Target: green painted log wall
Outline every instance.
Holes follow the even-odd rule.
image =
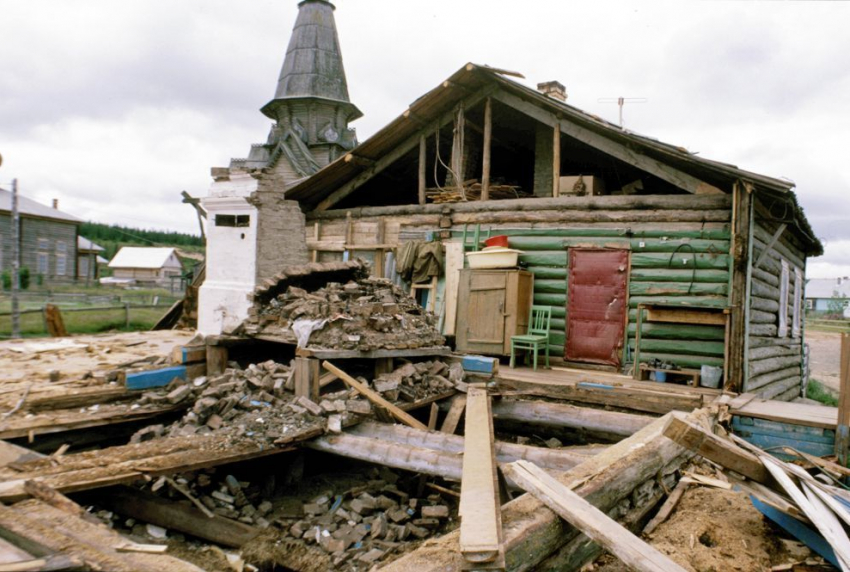
[[[605,228],[491,228],[491,235],[503,234],[509,236],[509,246],[523,251],[520,259],[535,276],[534,304],[552,306],[550,355],[562,357],[564,353],[568,275],[568,247],[599,247],[631,249],[631,269],[629,287],[628,360],[633,359],[638,303],[679,303],[719,308],[728,306],[730,232],[728,226],[701,229],[697,223],[693,229],[664,230],[664,222],[659,222],[659,230],[636,230]],[[641,362],[658,358],[689,368],[705,365],[723,366],[724,332],[723,327],[669,324],[644,323],[642,331]]]

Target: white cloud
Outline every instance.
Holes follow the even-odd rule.
[[[850,37],[846,33],[850,2],[773,2],[582,1],[487,2],[481,0],[338,1],[336,15],[352,100],[366,113],[355,125],[362,141],[469,60],[524,72],[527,85],[556,78],[566,84],[572,104],[615,121],[618,108],[596,101],[603,97],[646,97],[649,102],[625,107],[626,124],[631,129],[764,174],[793,179],[816,232],[830,241],[819,268],[832,272],[850,238],[850,216],[845,205],[850,179],[844,168],[850,116],[844,108],[850,94]],[[0,0],[4,23],[4,56],[0,68],[0,151],[5,157],[0,182],[18,176],[25,193],[43,201],[59,196],[64,210],[97,220],[196,231],[195,212],[180,203],[179,190],[204,195],[209,183],[209,168],[246,154],[251,143],[264,141],[270,123],[257,110],[271,98],[297,11],[296,2],[211,0],[74,0]]]

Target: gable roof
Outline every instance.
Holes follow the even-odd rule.
[[[295,184],[285,191],[286,198],[299,201],[308,209],[314,208],[341,186],[364,174],[362,164],[376,161],[395,151],[412,149],[411,141],[421,130],[449,112],[461,101],[476,93],[482,94],[489,86],[508,94],[516,101],[520,100],[578,126],[583,134],[611,149],[619,148],[625,154],[642,162],[670,166],[687,177],[713,185],[730,187],[734,182],[741,180],[752,183],[757,190],[789,203],[795,216],[796,227],[805,238],[812,254],[822,254],[823,248],[805,217],[792,190],[795,183],[744,170],[730,164],[712,160],[691,153],[684,148],[666,143],[629,131],[573,106],[550,97],[506,77],[510,75],[522,77],[518,74],[491,67],[468,63],[440,85],[419,98],[402,114],[361,144],[353,151],[341,157],[314,175]]]
[[[162,268],[168,260],[175,252],[175,248],[162,247],[158,248],[154,247],[122,247],[108,264],[109,268],[134,268],[157,269]]]
[[[97,244],[82,236],[78,235],[77,240],[77,247],[78,251],[101,252],[105,250],[103,247]]]
[[[42,204],[18,194],[18,210],[20,215],[65,221],[71,223],[78,224],[83,222],[81,219],[69,214]],[[0,188],[0,211],[11,212],[12,204],[12,192],[6,189]]]

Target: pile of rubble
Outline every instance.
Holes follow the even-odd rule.
[[[183,404],[190,407],[182,419],[169,426],[155,425],[144,428],[133,436],[131,443],[164,436],[184,436],[222,433],[268,443],[281,442],[289,435],[298,434],[311,427],[322,428],[324,420],[296,403],[292,394],[286,390],[292,379],[293,372],[289,366],[270,361],[259,364],[252,364],[245,370],[230,366],[221,376],[200,377],[188,382],[177,379],[163,389],[145,392],[137,402],[139,406],[147,404]]]
[[[313,291],[290,285],[285,291],[264,303],[255,303],[244,326],[245,334],[271,336],[293,343],[299,342],[295,331],[307,332],[299,345],[317,348],[368,351],[379,349],[407,349],[445,345],[445,340],[435,328],[436,318],[422,309],[417,302],[401,289],[385,278],[362,278],[344,283],[331,282]]]
[[[407,363],[389,373],[378,375],[372,384],[373,388],[389,401],[413,402],[446,392],[462,386],[464,373],[461,364],[455,363],[450,366],[438,360],[415,363]]]
[[[398,552],[405,542],[422,540],[444,532],[455,520],[455,512],[439,493],[430,494],[425,498],[415,498],[397,487],[398,475],[385,468],[373,470],[372,479],[365,485],[336,494],[330,489],[302,504],[290,504],[279,511],[276,523],[282,527],[285,535],[319,547],[330,555],[335,570],[369,570],[389,553]]]

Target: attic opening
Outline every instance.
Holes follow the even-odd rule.
[[[490,200],[553,196],[554,184],[554,128],[531,117],[509,105],[492,98],[492,119],[490,184]],[[419,132],[425,141],[425,162],[424,175],[427,203],[454,202],[480,199],[484,149],[485,100],[464,111],[459,124],[457,109],[439,126],[428,127]],[[683,194],[687,192],[662,179],[562,132],[559,143],[560,194],[611,194]],[[344,209],[359,206],[386,206],[418,203],[420,163],[420,145],[412,145],[410,150],[332,208]],[[458,159],[455,148],[462,150]],[[462,190],[457,183],[458,179],[463,183]]]

